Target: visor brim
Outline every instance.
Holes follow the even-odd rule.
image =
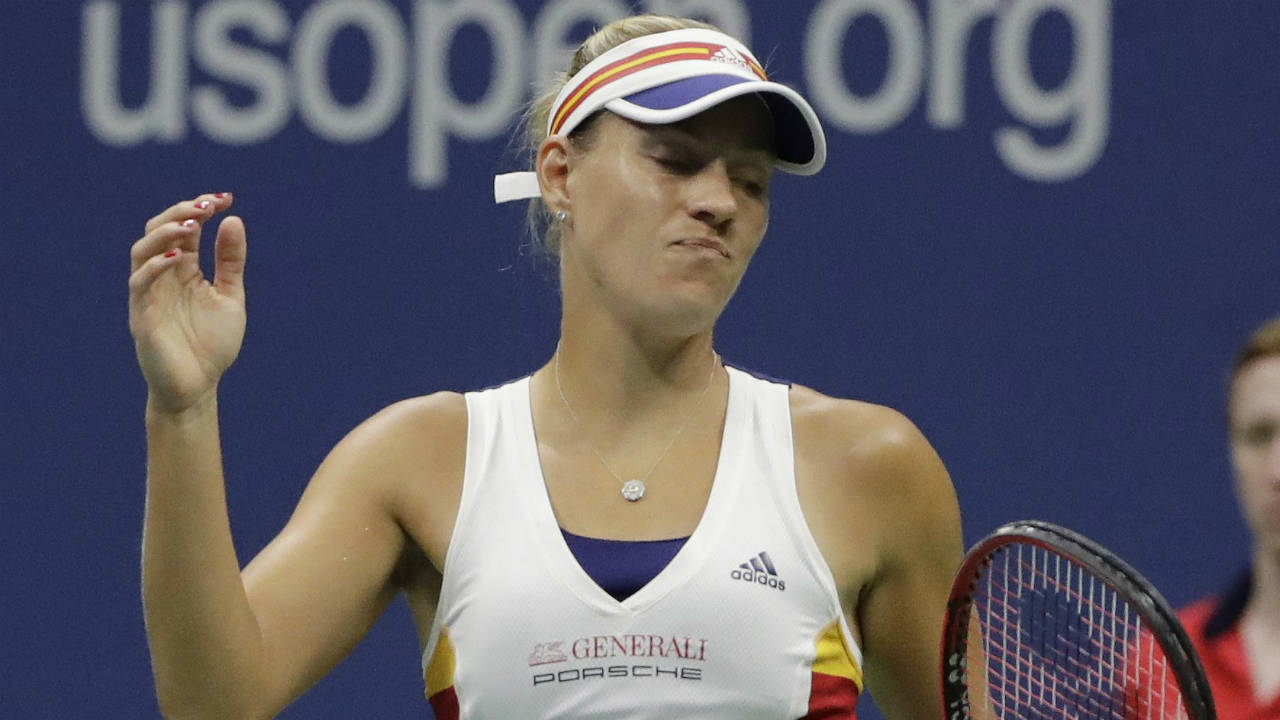
[[[753,93],[759,95],[773,114],[778,169],[794,174],[810,175],[819,171],[826,161],[826,145],[823,130],[814,110],[800,95],[786,85],[762,80],[752,80],[730,74],[706,74],[672,81],[608,101],[603,107],[631,121],[649,124],[669,124],[684,120],[730,99]]]

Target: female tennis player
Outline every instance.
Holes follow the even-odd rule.
[[[244,328],[245,227],[233,216],[218,225],[213,280],[205,281],[196,261],[200,229],[233,203],[224,192],[177,203],[153,218],[132,251],[129,321],[148,388],[146,423],[149,456],[143,561],[145,614],[160,705],[170,717],[269,718],[346,656],[398,591],[406,594],[421,636],[426,694],[438,718],[851,718],[864,681],[890,719],[935,720],[940,707],[936,667],[943,607],[962,550],[956,499],[943,464],[915,427],[895,410],[761,379],[724,363],[713,347],[713,329],[767,230],[772,170],[814,174],[825,161],[825,142],[815,112],[795,91],[771,81],[743,43],[699,22],[643,15],[613,23],[586,40],[559,84],[534,104],[534,172],[499,177],[499,200],[530,198],[550,222],[549,245],[558,258],[563,302],[560,343],[546,364],[531,376],[483,393],[442,392],[397,403],[358,426],[323,461],[283,531],[242,570],[235,560],[225,501],[217,425],[217,386],[239,349]],[[800,253],[804,238],[782,238]]]

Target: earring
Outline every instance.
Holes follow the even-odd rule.
[[[564,223],[568,216],[567,212],[563,210],[558,210],[555,214],[554,218],[557,223]]]

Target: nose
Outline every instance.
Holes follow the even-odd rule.
[[[723,159],[716,159],[705,166],[697,173],[690,178],[688,201],[689,213],[697,219],[713,227],[719,232],[726,230],[738,210],[738,201],[734,193],[733,182]]]

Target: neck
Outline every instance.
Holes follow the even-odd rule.
[[[606,412],[621,412],[633,419],[640,419],[654,411],[661,411],[680,399],[703,390],[716,359],[710,330],[684,335],[665,332],[662,323],[628,324],[603,311],[572,312],[567,305],[561,325],[561,336],[556,355],[563,387],[580,414],[596,417]]]
[[[1254,629],[1280,648],[1280,553],[1260,549],[1255,553],[1254,560],[1252,586],[1248,603],[1245,610],[1245,616],[1248,622]]]
[[[1241,621],[1240,628],[1250,671],[1252,688],[1256,700],[1260,703],[1271,703],[1280,693],[1280,554],[1273,549],[1260,549],[1255,552],[1251,593]]]
[[[676,344],[646,345],[621,339],[613,342],[582,338],[567,333],[557,347],[552,370],[562,391],[568,396],[579,414],[624,425],[630,422],[642,422],[652,414],[662,414],[691,395],[702,394],[713,380],[718,358],[712,348],[710,335],[696,336]]]

